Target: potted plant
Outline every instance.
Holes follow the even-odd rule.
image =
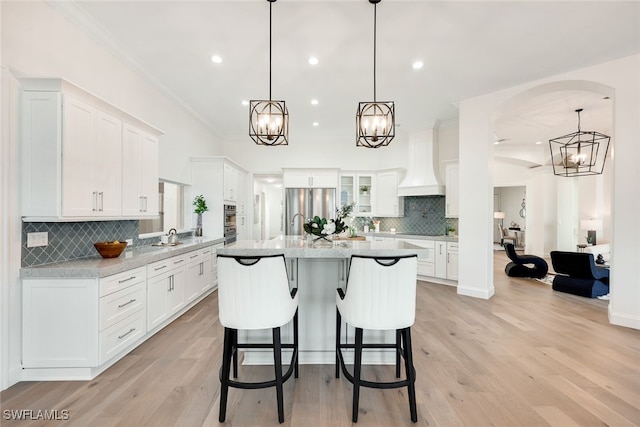
[[[195,232],[195,236],[203,236],[202,225],[202,214],[208,210],[206,202],[203,195],[199,195],[194,198],[193,205],[195,208],[193,212],[197,214],[197,224]]]
[[[369,188],[368,186],[364,186],[364,185],[360,187],[360,191],[363,195],[367,195]]]

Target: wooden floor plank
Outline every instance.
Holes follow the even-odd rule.
[[[608,324],[607,301],[554,292],[550,286],[534,280],[506,277],[504,267],[508,261],[503,252],[496,252],[494,268],[495,297],[485,300],[456,295],[456,288],[418,281],[416,319],[412,332],[415,365],[417,372],[416,395],[419,419],[417,425],[410,422],[406,390],[362,390],[358,426],[539,426],[640,425],[640,331]],[[176,426],[185,427],[218,426],[219,388],[222,330],[218,320],[217,296],[214,292],[183,316],[151,338],[92,381],[28,382],[20,383],[0,393],[0,404],[3,410],[69,409],[70,420],[59,422],[1,420],[3,427],[63,425],[72,427],[151,426]],[[226,424],[235,426],[350,426],[352,386],[344,378],[336,379],[333,365],[300,365],[300,378],[289,380],[285,386],[285,423],[278,424],[274,390],[230,390]],[[269,366],[240,366],[240,373],[246,380],[257,381],[273,375]],[[378,379],[393,376],[392,367],[366,367],[364,373]]]

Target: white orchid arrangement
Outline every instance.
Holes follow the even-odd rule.
[[[334,234],[339,234],[349,229],[349,226],[345,224],[344,219],[349,218],[354,206],[354,202],[343,206],[342,208],[336,210],[336,218],[327,220],[326,218],[321,218],[316,215],[308,222],[304,224],[304,230],[308,233],[319,237],[318,239]]]

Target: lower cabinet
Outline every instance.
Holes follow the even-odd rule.
[[[435,241],[435,269],[434,276],[438,278],[447,279],[447,242],[443,241]]]
[[[458,242],[447,242],[447,278],[450,280],[458,280]]]
[[[173,314],[185,305],[186,263],[186,254],[156,262],[147,266],[147,274],[149,278],[147,284],[147,329],[151,330],[160,325]]]
[[[22,380],[91,379],[101,372],[192,305],[214,286],[215,269],[212,265],[215,255],[213,246],[170,258],[103,278],[23,278],[23,347]]]

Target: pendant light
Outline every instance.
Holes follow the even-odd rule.
[[[556,138],[549,140],[551,155],[551,159],[555,175],[569,177],[602,174],[609,146],[610,137],[601,133],[593,131],[582,131],[580,127],[580,114],[584,109],[575,109],[578,116],[578,131]]]
[[[273,101],[271,95],[271,74],[272,52],[271,43],[272,21],[272,4],[277,0],[267,0],[269,3],[269,100],[250,100],[250,136],[256,144],[269,146],[284,145],[288,145],[288,125],[289,117],[285,101]]]
[[[374,61],[373,74],[373,102],[360,102],[358,108],[356,117],[357,137],[356,146],[371,148],[377,148],[383,146],[387,146],[393,139],[395,135],[395,102],[378,102],[376,96],[376,10],[377,4],[382,0],[369,0],[370,3],[374,5],[374,53],[373,57]]]

